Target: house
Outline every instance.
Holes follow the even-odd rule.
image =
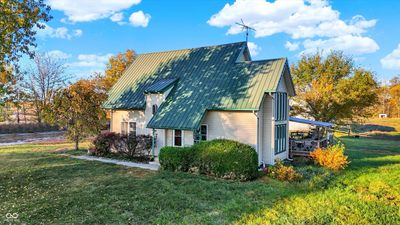
[[[153,155],[157,156],[161,147],[166,146],[190,146],[200,141],[222,138],[231,139],[251,145],[255,148],[258,154],[260,163],[273,164],[276,158],[284,159],[288,157],[288,96],[293,96],[295,93],[287,59],[282,58],[252,61],[247,42],[241,42],[221,45],[143,54],[138,56],[108,93],[108,99],[102,107],[111,111],[111,131],[120,133],[151,134],[154,140]]]

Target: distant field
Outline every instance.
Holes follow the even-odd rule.
[[[365,122],[366,123],[360,124],[354,124],[352,127],[352,132],[361,136],[365,138],[379,139],[388,140],[395,140],[400,141],[400,118],[385,118],[381,119],[377,118],[375,119],[370,119]]]

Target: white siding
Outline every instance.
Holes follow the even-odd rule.
[[[150,134],[149,131],[150,130],[146,128],[146,123],[144,111],[138,110],[113,110],[112,113],[111,128],[111,132],[120,133],[121,131],[121,122],[136,122],[137,135],[138,134]]]
[[[202,123],[208,125],[208,136],[209,140],[223,138],[235,140],[244,143],[251,145],[256,148],[257,142],[257,120],[256,115],[252,112],[225,111],[208,111]]]
[[[274,120],[272,122],[272,152],[271,151],[273,160],[272,163],[273,164],[276,158],[277,160],[278,158],[283,160],[288,158],[289,150],[289,123],[288,119],[289,115],[289,111],[288,109],[287,111],[287,120],[283,121],[275,121],[275,117]],[[286,151],[275,155],[275,133],[274,135],[275,129],[275,124],[286,124],[287,131],[286,132],[286,144],[287,148]],[[278,92],[283,92],[287,93],[287,86],[284,77],[282,76],[278,85]],[[287,108],[289,109],[289,101],[287,98],[286,104],[288,105]],[[274,103],[273,106],[275,105]]]
[[[274,158],[274,153],[273,151],[274,145],[273,130],[274,132],[273,119],[273,100],[271,96],[266,94],[265,94],[263,103],[260,110],[263,115],[261,120],[260,118],[260,122],[261,124],[259,127],[261,135],[260,144],[262,157],[262,161],[265,163],[269,164],[273,164]]]
[[[287,92],[286,82],[285,81],[284,76],[282,76],[278,84],[278,88],[277,91],[280,92]]]
[[[283,159],[281,160],[288,158],[289,147],[288,133],[289,125],[288,120],[282,121],[275,121],[274,115],[274,111],[275,101],[269,94],[265,94],[264,99],[259,111],[259,135],[260,139],[259,141],[261,149],[258,151],[262,154],[259,157],[264,163],[269,164],[274,164],[276,158]],[[275,124],[287,124],[287,147],[286,151],[275,155]],[[286,87],[285,81],[282,77],[278,85],[278,92],[287,92]],[[286,104],[289,104],[287,100]]]
[[[191,131],[184,130],[183,132],[183,136],[182,143],[183,141],[183,146],[192,146],[194,142],[193,137],[193,132]],[[174,142],[173,141],[174,136],[173,135],[173,130],[169,129],[167,130],[165,130],[166,137],[165,138],[166,142],[166,146],[173,146]]]

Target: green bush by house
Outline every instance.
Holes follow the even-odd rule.
[[[194,170],[204,174],[229,179],[249,180],[254,179],[258,173],[257,165],[258,167],[257,155],[255,149],[248,145],[231,140],[218,139],[213,141],[202,142],[191,147],[182,148],[170,147],[165,147],[161,149],[160,156],[160,162],[162,169],[174,171],[185,171]]]
[[[159,157],[160,164],[162,169],[173,171],[178,171],[187,172],[190,168],[194,166],[194,162],[196,161],[197,156],[196,152],[194,152],[192,148],[188,147],[173,147],[167,146],[162,148],[160,152]]]

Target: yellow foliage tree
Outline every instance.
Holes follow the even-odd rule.
[[[67,138],[75,142],[75,149],[79,149],[79,141],[90,135],[100,134],[101,129],[105,124],[105,116],[104,112],[101,108],[101,104],[105,99],[105,95],[97,92],[94,82],[91,80],[81,80],[58,92],[54,98],[54,102],[52,107],[47,113],[47,121],[51,122],[67,129],[66,134]]]
[[[298,114],[313,118],[322,121],[330,121],[340,123],[368,116],[371,111],[367,110],[377,102],[377,91],[378,85],[372,72],[361,68],[354,68],[352,59],[346,56],[341,52],[332,52],[325,57],[318,53],[311,55],[303,55],[297,64],[291,66],[291,71],[295,85],[297,94],[293,99],[294,101],[292,114],[296,115]]]
[[[134,50],[127,50],[123,53],[119,53],[118,55],[110,57],[108,64],[106,65],[106,69],[104,74],[99,74],[97,75],[99,88],[100,88],[106,91],[110,90],[111,88],[117,81],[122,75],[123,73],[131,63],[132,63],[136,56],[136,54]]]
[[[393,117],[395,117],[400,118],[400,84],[394,84],[396,85],[392,85],[389,90],[390,96],[390,107],[391,111],[390,115]]]

